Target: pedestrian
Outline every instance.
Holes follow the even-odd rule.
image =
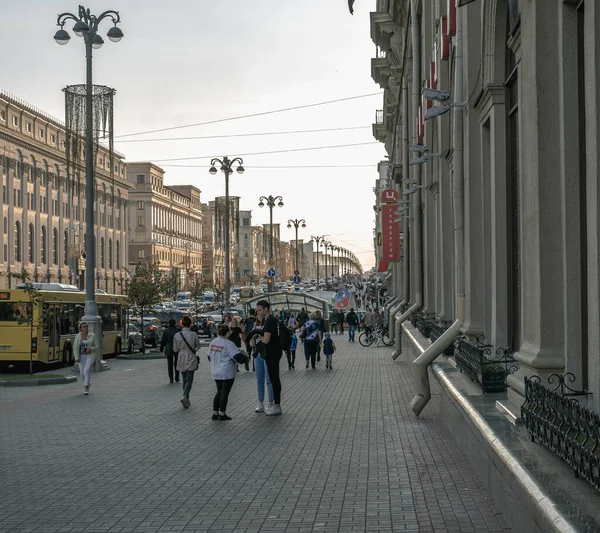
[[[297,321],[293,314],[291,314],[288,320],[288,327],[292,328],[292,330],[296,330],[298,326],[297,323]]]
[[[257,387],[257,406],[254,412],[259,413],[265,412],[264,400],[265,398],[265,384],[267,389],[267,396],[268,400],[267,409],[273,409],[274,401],[273,387],[267,369],[266,358],[266,345],[262,343],[261,336],[255,331],[249,335],[249,342],[252,348],[252,356],[254,361],[254,365]],[[257,318],[254,322],[254,330],[264,330],[264,323]]]
[[[229,334],[228,338],[237,346],[235,347],[242,348],[242,341],[243,335],[242,330],[240,326],[239,320],[237,317],[233,317],[229,326]]]
[[[301,335],[304,339],[304,344],[306,364],[306,369],[309,369],[309,363],[313,370],[316,368],[316,357],[319,346],[322,340],[322,331],[318,328],[320,327],[319,322],[314,314],[311,314],[308,320],[301,329]]]
[[[315,318],[318,321],[319,325],[319,330],[324,334],[327,330],[326,326],[325,321],[322,314],[320,310],[318,310],[314,312]],[[318,363],[321,359],[321,343],[319,343],[317,350],[317,357],[316,359]]]
[[[344,324],[345,318],[343,310],[340,309],[337,317],[338,319],[338,323],[340,330],[340,334],[344,335]]]
[[[200,348],[200,340],[198,335],[190,329],[192,322],[190,317],[186,315],[182,319],[182,323],[183,329],[174,336],[173,345],[173,350],[177,355],[177,370],[181,373],[183,384],[183,394],[180,400],[184,408],[190,408],[190,403],[189,398],[194,378],[194,372],[198,369],[199,363],[199,358],[196,353]]]
[[[331,313],[329,315],[329,320],[331,328],[331,332],[334,333],[334,331],[337,335],[338,331],[338,311],[334,308]]]
[[[174,383],[173,374],[175,374],[175,382],[180,382],[180,374],[176,367],[178,358],[173,349],[173,341],[175,334],[179,332],[179,329],[176,325],[176,319],[169,319],[169,325],[163,333],[160,346],[160,352],[164,352],[166,356],[168,365],[168,375],[170,384]]]
[[[247,317],[245,317],[243,325],[243,340],[245,344],[247,353],[250,354],[252,353],[252,348],[250,344],[251,337],[250,334],[255,325],[256,319],[256,314],[254,309],[250,309]],[[249,362],[245,366],[246,370],[249,371]],[[255,370],[254,359],[253,361],[253,371]]]
[[[295,369],[295,359],[298,340],[295,331],[292,336],[290,348],[286,351],[286,355],[288,363],[289,370]]]
[[[323,346],[323,352],[326,358],[326,368],[332,370],[332,358],[333,354],[336,350],[335,344],[331,338],[330,333],[326,332],[324,335]]]
[[[239,347],[235,345],[233,341],[228,338],[230,334],[230,327],[225,324],[219,324],[217,328],[218,337],[211,342],[208,352],[208,358],[210,362],[212,377],[215,381],[217,390],[216,394],[213,400],[213,407],[212,420],[227,421],[232,419],[226,413],[229,396],[234,383],[237,370],[237,363],[242,364],[248,358],[245,354],[241,352]]]
[[[346,319],[348,325],[349,341],[351,342],[355,342],[355,333],[356,327],[358,323],[358,315],[354,312],[354,308],[351,308],[349,313],[347,314]]]
[[[309,318],[309,316],[307,312],[306,312],[304,308],[301,308],[301,310],[297,317],[297,319],[298,327],[302,327]]]
[[[375,314],[371,312],[370,307],[369,309],[368,307],[366,312],[363,316],[363,323],[365,330],[366,334],[368,335],[372,332],[375,325],[375,321],[376,319]]]
[[[88,395],[91,384],[91,371],[98,353],[98,344],[95,334],[89,331],[89,324],[86,320],[79,323],[79,332],[75,337],[73,350],[74,352],[75,361],[78,362],[80,374],[84,382],[84,395]]]
[[[281,403],[281,382],[279,374],[279,366],[282,355],[278,331],[279,325],[277,320],[270,312],[270,303],[266,300],[259,300],[256,307],[257,317],[264,321],[264,329],[258,333],[261,337],[261,342],[266,345],[266,352],[265,357],[268,373],[272,384],[274,397],[274,403],[272,407],[265,410],[265,415],[282,415]]]

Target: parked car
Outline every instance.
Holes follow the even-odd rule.
[[[206,315],[198,315],[196,318],[196,323],[198,326],[200,334],[207,335],[210,339],[212,336],[216,337],[216,324],[212,316]]]
[[[137,351],[142,352],[144,351],[144,343],[143,336],[137,324],[129,322],[127,326],[127,353],[132,354]]]
[[[159,319],[152,316],[143,317],[143,327],[144,343],[153,347],[158,347],[162,338],[162,334],[164,329]],[[135,319],[135,323],[141,328],[142,319],[139,317]]]

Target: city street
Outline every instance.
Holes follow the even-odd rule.
[[[82,384],[0,389],[0,445],[3,451],[0,522],[1,532],[153,532],[170,531],[295,532],[456,532],[485,533],[509,531],[495,502],[490,500],[458,446],[438,418],[439,402],[448,400],[438,393],[421,417],[415,418],[408,405],[414,391],[409,365],[391,360],[389,348],[364,348],[347,342],[344,336],[333,336],[338,347],[332,371],[327,371],[322,360],[317,370],[305,370],[302,356],[297,361],[296,370],[289,371],[283,358],[283,417],[269,417],[254,413],[256,398],[254,373],[239,371],[230,399],[230,422],[211,422],[211,400],[215,390],[203,347],[201,366],[194,383],[189,411],[181,407],[179,385],[168,385],[165,360],[110,360],[112,370],[92,375],[91,395],[84,397]]]

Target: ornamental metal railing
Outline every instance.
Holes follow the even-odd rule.
[[[449,324],[442,322],[432,322],[431,327],[430,335],[429,337],[432,343],[438,340],[438,338],[449,328]],[[442,354],[446,356],[450,356],[454,355],[454,344],[449,345]]]
[[[454,342],[454,353],[456,364],[460,371],[468,376],[472,381],[478,383],[483,393],[502,392],[507,389],[506,377],[518,370],[518,363],[512,356],[510,349],[499,347],[492,354],[493,346],[485,343],[485,337],[481,335],[473,337],[463,335],[457,337]]]
[[[575,397],[586,397],[588,392],[584,390],[574,390],[565,382],[574,383],[576,379],[572,372],[563,375],[553,374],[548,378],[548,382],[553,388],[546,387],[538,376],[525,377],[525,400],[521,408],[522,420],[530,435],[533,442],[538,441],[570,465],[576,477],[582,477],[598,490],[600,490],[600,415],[589,408],[581,405]]]

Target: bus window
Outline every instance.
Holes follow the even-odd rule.
[[[0,322],[17,322],[24,317],[31,316],[32,311],[32,307],[30,303],[20,302],[0,302]]]

